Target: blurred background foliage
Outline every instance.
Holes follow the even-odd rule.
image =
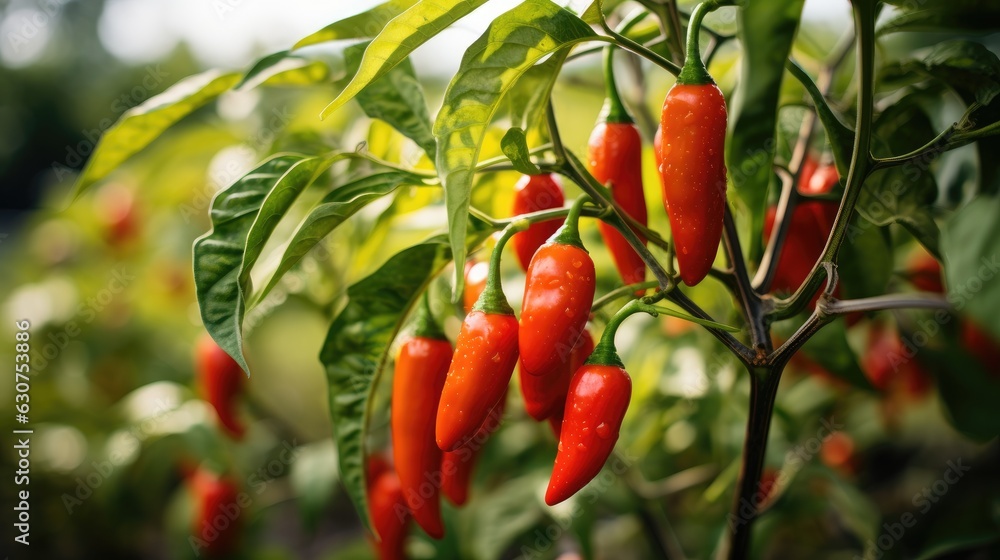
[[[45,51],[28,65],[0,65],[0,178],[3,208],[0,249],[4,363],[12,363],[14,320],[31,321],[33,371],[31,391],[31,558],[184,558],[193,555],[188,539],[194,511],[184,474],[199,464],[230,473],[249,497],[240,558],[369,558],[363,530],[338,482],[323,370],[316,356],[345,290],[401,249],[440,230],[445,217],[438,190],[407,188],[362,210],[305,259],[248,318],[247,350],[254,372],[240,410],[250,429],[240,443],[227,439],[195,389],[192,350],[201,328],[191,273],[191,242],[210,228],[207,212],[213,195],[272,152],[365,148],[377,157],[431,169],[415,145],[385,124],[367,119],[354,103],[321,122],[316,116],[344,82],[340,46],[317,52],[327,70],[314,82],[230,92],[177,125],[92,193],[70,204],[69,189],[101,131],[126,110],[205,66],[183,42],[152,64],[126,64],[96,38],[104,1],[66,1],[50,19]],[[855,326],[833,325],[790,366],[779,395],[767,463],[776,486],[755,538],[757,557],[853,557],[910,511],[920,527],[895,537],[884,557],[930,557],[931,552],[1000,556],[1000,487],[995,406],[1000,363],[982,361],[961,344],[958,320],[942,326],[919,353],[921,382],[871,387],[870,332],[886,326],[911,335],[933,321],[930,313],[904,312],[868,316]],[[511,558],[530,550],[534,559],[577,553],[598,558],[649,558],[658,540],[697,557],[708,557],[726,530],[747,413],[748,383],[738,364],[708,334],[675,318],[630,321],[619,338],[635,389],[618,448],[625,472],[597,479],[592,494],[551,509],[540,499],[556,448],[548,427],[530,421],[512,390],[505,425],[490,441],[477,468],[472,500],[461,513],[446,505],[447,537],[436,543],[415,530],[409,550],[415,558]],[[917,146],[962,114],[961,100],[938,82],[913,85],[913,70],[901,64],[894,84],[886,71],[878,132],[895,154]],[[933,167],[935,217],[941,222],[977,194],[997,192],[996,139],[943,156]],[[854,257],[857,296],[914,289],[908,269],[921,250],[905,227],[885,224]],[[569,63],[553,92],[568,147],[581,154],[604,95],[596,58],[592,57]],[[620,83],[646,135],[672,78],[645,65],[631,67]],[[833,49],[845,28],[811,21],[797,35],[793,55],[812,73]],[[472,204],[499,217],[508,214],[515,172],[484,175],[475,185]],[[795,80],[784,80],[777,160],[785,162],[803,114],[803,90]],[[958,27],[944,34],[909,33],[884,37],[878,58],[895,62],[945,39],[969,35]],[[689,293],[722,323],[738,320],[726,291],[709,281]],[[716,54],[711,70],[728,97],[739,78],[739,46],[731,41]],[[586,221],[582,232],[598,266],[600,295],[618,284],[594,224]],[[666,230],[651,149],[647,144],[645,180],[652,229]],[[923,512],[918,496],[943,478],[952,461],[972,468]],[[833,99],[848,116],[852,111],[852,59],[835,74]],[[444,77],[417,66],[430,106],[436,109],[446,85]],[[505,288],[517,308],[524,278],[511,262],[505,262]],[[388,441],[388,406],[381,406],[373,422],[374,448]],[[289,213],[300,218],[323,193],[321,180]],[[735,31],[733,14],[723,11],[705,20],[724,34]],[[500,127],[490,132],[482,158],[499,155]],[[1000,42],[994,28],[974,37],[996,53]],[[6,522],[2,548],[22,557]],[[13,472],[16,457],[6,444],[0,469]],[[355,174],[365,169],[344,162],[332,174]],[[287,238],[297,220],[286,220],[273,238]],[[13,503],[15,486],[0,484],[3,503]],[[0,401],[13,403],[13,383],[3,383]],[[4,434],[19,427],[7,413],[0,422]],[[454,339],[461,310],[444,325]],[[22,5],[11,3],[0,11],[9,16]],[[387,402],[388,382],[377,397]]]

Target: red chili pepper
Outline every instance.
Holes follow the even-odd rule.
[[[915,349],[907,346],[896,330],[877,323],[870,331],[868,347],[860,363],[862,369],[873,386],[882,391],[900,391],[906,395],[919,398],[925,395],[930,389],[930,376],[917,360]]]
[[[391,422],[393,449],[398,467],[397,471],[406,502],[416,522],[432,538],[438,539],[444,536],[444,526],[441,518],[438,479],[442,453],[435,440],[434,422],[442,390],[452,358],[452,347],[433,320],[425,298],[418,314],[414,336],[406,340],[401,346],[395,369],[391,410]]]
[[[963,347],[977,359],[984,369],[995,377],[1000,378],[1000,345],[995,338],[972,320],[966,319],[962,321],[961,339]]]
[[[224,557],[234,552],[239,545],[243,523],[243,511],[247,504],[240,502],[240,491],[233,481],[209,471],[198,468],[191,476],[190,485],[193,492],[196,510],[194,520],[192,542],[197,554],[203,553],[210,558]]]
[[[940,294],[944,294],[946,290],[943,282],[941,265],[933,256],[928,253],[923,252],[911,259],[908,268],[908,276],[911,283],[921,291]]]
[[[585,330],[572,350],[570,360],[556,372],[543,376],[529,375],[522,366],[519,371],[519,379],[526,410],[531,417],[539,421],[559,416],[557,423],[561,423],[561,418],[570,382],[575,371],[581,367],[594,348],[593,337]]]
[[[379,539],[369,534],[369,539],[380,560],[405,560],[406,556],[404,548],[410,512],[407,508],[399,478],[392,468],[383,457],[374,456],[369,459],[368,472],[368,499],[372,523]]]
[[[597,475],[612,452],[619,436],[619,430],[631,397],[631,381],[625,369],[619,365],[604,365],[589,362],[575,373],[570,386],[559,437],[558,450],[552,475],[545,496],[545,502],[549,505],[560,503],[578,491]]]
[[[553,505],[562,502],[578,491],[597,475],[612,452],[619,436],[619,430],[631,397],[631,381],[615,350],[614,339],[617,328],[628,314],[623,311],[610,321],[599,343],[585,363],[573,375],[566,400],[554,468],[545,496],[546,504]]]
[[[453,505],[458,506],[464,505],[468,499],[472,476],[478,458],[490,435],[500,427],[505,406],[506,398],[502,398],[476,433],[465,445],[454,451],[444,452],[441,465],[442,485],[441,489],[445,496]]]
[[[436,441],[442,451],[453,451],[475,433],[505,393],[518,358],[518,322],[502,291],[500,276],[500,264],[503,247],[516,230],[510,227],[498,241],[492,255],[486,286],[471,313],[466,316],[456,342],[455,352],[442,392],[436,419]]]
[[[471,312],[473,307],[485,288],[489,267],[488,263],[484,262],[477,262],[471,259],[466,263],[465,272],[465,290],[463,294],[463,302],[466,315]]]
[[[240,366],[221,348],[217,345],[211,337],[205,334],[198,341],[196,348],[196,363],[200,390],[203,396],[214,408],[220,423],[229,435],[239,440],[245,432],[245,427],[238,417],[236,409],[236,403],[246,381],[246,377]]]
[[[588,158],[592,174],[603,185],[610,185],[611,195],[627,214],[643,225],[647,225],[647,211],[642,181],[642,145],[639,132],[620,99],[615,85],[612,63],[613,46],[605,49],[605,79],[607,90],[606,104],[598,123],[590,137],[588,145]],[[616,228],[602,221],[598,228],[626,285],[641,282],[645,280],[646,266],[641,257]],[[640,238],[645,243],[643,236],[636,231]]]
[[[698,35],[705,4],[700,4],[692,15],[688,31],[687,59],[675,85],[669,90],[664,101],[661,116],[662,133],[659,166],[665,208],[669,216],[680,276],[689,287],[698,284],[708,273],[715,259],[721,238],[726,200],[726,171],[724,157],[727,115],[724,97],[708,73],[700,57],[698,46]]]
[[[551,174],[524,175],[515,186],[514,195],[513,216],[550,209],[563,207],[565,201],[562,187]],[[557,231],[561,223],[560,219],[554,219],[532,224],[527,230],[516,234],[511,242],[522,269],[526,271],[533,255],[543,243]]]
[[[559,370],[567,366],[571,354],[585,327],[596,288],[596,276],[593,262],[580,240],[577,225],[580,210],[585,199],[581,198],[574,204],[564,226],[535,254],[527,271],[520,324],[519,347],[522,367],[528,374],[540,376],[558,375]]]

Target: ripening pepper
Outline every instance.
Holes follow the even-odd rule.
[[[486,286],[472,310],[465,318],[456,342],[454,357],[449,368],[438,407],[436,421],[436,441],[441,451],[452,451],[459,447],[477,431],[505,393],[518,358],[518,322],[502,290],[500,275],[501,254],[506,242],[520,228],[511,226],[507,229],[497,242],[492,255]]]
[[[536,175],[524,175],[514,187],[513,216],[562,207],[565,201],[562,187],[551,174],[544,173]],[[553,219],[532,224],[527,230],[516,234],[511,242],[521,268],[526,271],[536,250],[560,228],[561,220]]]
[[[214,342],[212,338],[206,334],[199,338],[196,347],[196,366],[199,388],[202,395],[212,406],[216,412],[219,422],[228,434],[235,439],[241,439],[245,431],[245,427],[238,417],[236,404],[243,391],[246,378],[239,364]]]
[[[601,184],[609,187],[613,198],[624,211],[643,226],[647,225],[647,211],[642,181],[642,145],[639,132],[620,99],[614,80],[612,60],[613,47],[607,46],[605,52],[605,80],[607,91],[605,107],[589,139],[588,146],[588,160],[592,174]],[[598,227],[625,284],[639,283],[645,280],[646,265],[640,256],[615,227],[601,221]],[[640,238],[645,244],[645,239],[636,231]]]
[[[526,276],[519,331],[519,347],[522,368],[529,374],[539,376],[555,375],[568,364],[573,349],[585,328],[596,288],[596,275],[593,262],[580,240],[577,221],[586,197],[582,197],[573,206],[563,227],[538,250],[530,263]]]
[[[709,74],[700,56],[698,38],[702,19],[709,8],[702,2],[693,12],[688,30],[687,58],[674,86],[668,91],[663,104],[661,116],[661,137],[658,162],[665,209],[668,213],[680,276],[684,283],[690,286],[698,284],[708,273],[716,256],[721,239],[726,201],[726,171],[724,157],[727,114],[724,97]]]
[[[468,499],[472,476],[478,458],[490,435],[500,427],[505,407],[506,398],[502,398],[474,435],[466,444],[456,450],[443,453],[441,468],[442,485],[441,490],[449,501],[456,506],[464,505]]]
[[[379,536],[369,535],[369,539],[379,560],[405,560],[405,542],[410,514],[405,501],[399,477],[385,458],[379,455],[373,455],[369,460],[367,471],[367,485],[368,501],[372,525]]]
[[[195,512],[191,542],[197,554],[212,558],[221,558],[233,553],[239,545],[244,519],[244,507],[239,502],[239,489],[233,480],[200,468],[194,471],[189,480],[189,484],[194,496]]]
[[[391,433],[399,480],[407,504],[417,524],[432,538],[439,539],[445,534],[440,511],[439,487],[436,482],[441,463],[442,453],[435,440],[434,422],[441,393],[452,358],[452,347],[434,321],[425,296],[417,315],[414,334],[402,343],[396,362],[391,409]]]

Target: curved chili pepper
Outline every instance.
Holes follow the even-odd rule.
[[[377,538],[373,535],[368,536],[379,560],[405,560],[406,556],[404,548],[410,512],[407,508],[399,478],[391,466],[383,457],[374,456],[369,459],[368,472],[368,499],[373,527],[378,534]]]
[[[562,187],[551,174],[523,175],[514,188],[513,216],[539,211],[563,207],[565,201]],[[515,235],[511,242],[521,268],[526,271],[533,255],[559,228],[562,223],[558,218],[532,224],[528,229]]]
[[[442,485],[441,489],[445,496],[453,505],[458,506],[464,505],[468,499],[472,476],[478,458],[490,435],[500,427],[505,407],[506,398],[502,398],[473,437],[465,445],[454,451],[444,452],[441,465]]]
[[[393,449],[397,464],[397,471],[406,502],[417,524],[432,538],[438,539],[444,536],[444,526],[441,518],[438,479],[442,453],[435,441],[434,422],[441,393],[452,358],[452,347],[432,318],[426,296],[417,316],[415,334],[401,345],[395,368],[391,409],[391,421]]]
[[[615,85],[612,62],[613,47],[607,46],[605,52],[605,77],[607,92],[605,107],[588,141],[588,159],[592,174],[602,185],[610,185],[611,196],[627,214],[643,225],[647,225],[647,211],[642,181],[642,145],[639,132],[620,99]],[[615,227],[601,221],[598,227],[625,284],[639,283],[645,280],[646,265],[640,256]],[[636,232],[645,245],[646,240],[637,230]]]
[[[518,322],[502,291],[500,276],[500,266],[502,250],[507,241],[520,228],[513,226],[508,228],[498,241],[492,255],[486,286],[471,312],[466,316],[456,342],[455,353],[442,392],[436,419],[436,441],[442,451],[453,451],[475,433],[505,393],[518,358]]]
[[[583,366],[574,373],[567,395],[554,467],[545,496],[545,502],[549,505],[560,503],[578,491],[597,475],[612,452],[619,436],[619,432],[631,395],[631,381],[615,349],[614,339],[617,328],[630,312],[622,311],[610,321],[599,343]]]
[[[519,347],[522,367],[528,374],[542,376],[555,375],[568,364],[572,350],[585,328],[596,288],[596,276],[593,262],[579,238],[577,223],[584,199],[580,198],[573,206],[563,227],[544,245],[536,252],[527,271],[520,324]]]
[[[246,378],[240,366],[209,336],[206,334],[199,338],[196,348],[196,363],[200,390],[203,396],[215,409],[218,420],[227,433],[235,439],[241,439],[245,431],[245,427],[238,417],[236,409],[237,398],[242,394]]]
[[[665,210],[668,214],[681,278],[689,287],[698,284],[708,273],[715,259],[721,238],[726,200],[726,171],[724,157],[727,115],[724,97],[702,62],[698,47],[698,35],[707,4],[702,3],[694,10],[688,30],[687,60],[674,86],[668,91],[662,107],[661,120],[662,133],[659,162]]]
[[[199,468],[191,476],[190,485],[194,495],[196,511],[194,518],[192,544],[199,555],[203,552],[207,557],[214,558],[224,557],[235,551],[239,544],[243,523],[243,507],[239,503],[239,489],[233,480]]]

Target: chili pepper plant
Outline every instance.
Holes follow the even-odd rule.
[[[101,139],[75,185],[78,196],[106,178],[178,121],[227,92],[310,92],[295,112],[293,131],[278,138],[254,167],[217,193],[208,210],[210,229],[193,244],[193,271],[203,328],[247,375],[253,374],[249,316],[305,284],[321,295],[328,334],[316,351],[325,370],[340,481],[381,557],[554,557],[558,550],[578,550],[588,557],[616,557],[596,532],[596,517],[617,518],[632,511],[648,557],[866,554],[926,555],[972,547],[997,552],[996,477],[948,491],[969,501],[966,531],[948,529],[946,500],[918,523],[944,528],[881,538],[900,510],[874,496],[914,456],[877,447],[875,433],[920,445],[909,409],[970,445],[981,473],[995,464],[1000,385],[988,346],[1000,337],[1000,294],[986,276],[1000,246],[997,155],[1000,124],[1000,62],[996,54],[996,9],[971,2],[840,0],[852,23],[814,35],[802,18],[803,0],[665,0],[510,3],[469,46],[445,88],[416,70],[410,55],[433,37],[459,26],[486,1],[391,0],[327,26],[242,71],[200,73],[126,113]],[[209,380],[210,398],[230,432],[245,431],[224,394]],[[839,425],[836,451],[809,433],[819,423]],[[548,522],[560,528],[544,547],[535,536]],[[458,507],[473,512],[472,542],[456,539],[470,534]],[[342,226],[357,221],[367,228],[339,238]],[[809,545],[794,549],[795,532],[809,535]]]

